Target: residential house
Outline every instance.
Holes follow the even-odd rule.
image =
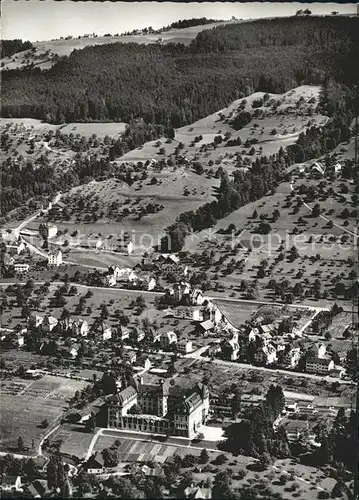
[[[238,358],[240,347],[239,349],[238,334],[234,332],[231,339],[226,339],[222,342],[221,346],[221,350],[224,358],[231,361],[236,361]]]
[[[25,242],[20,239],[18,239],[14,244],[10,244],[6,245],[6,249],[9,254],[12,255],[20,255],[26,248]]]
[[[166,349],[176,344],[177,344],[177,335],[172,331],[168,332],[163,332],[160,336],[160,342],[161,348]]]
[[[70,347],[67,351],[68,355],[73,359],[75,359],[78,355],[79,350],[80,348],[80,344],[76,343],[75,343],[70,346]]]
[[[212,497],[212,488],[208,488],[196,486],[190,486],[184,489],[184,498],[192,500],[192,499],[197,500],[210,500]]]
[[[123,341],[129,338],[129,330],[123,326],[121,324],[117,329],[117,338],[122,341]]]
[[[107,285],[111,287],[116,285],[117,281],[114,274],[107,274],[105,277],[107,284]]]
[[[39,231],[43,238],[50,239],[56,236],[58,231],[56,225],[48,223],[44,224],[40,224]]]
[[[132,254],[134,250],[134,246],[132,242],[133,241],[126,241],[119,245],[118,250],[122,253],[124,253],[128,255]]]
[[[334,167],[334,172],[337,174],[341,173],[342,169],[342,167],[340,163],[336,163]]]
[[[14,271],[19,274],[25,273],[29,272],[30,266],[29,264],[25,263],[15,263],[13,267],[14,267]]]
[[[257,328],[251,328],[249,332],[248,337],[249,342],[254,342],[260,336],[259,329]]]
[[[25,342],[24,335],[22,334],[17,334],[14,339],[15,346],[20,348],[24,346],[24,340]]]
[[[99,474],[105,472],[106,469],[104,465],[104,460],[101,454],[97,452],[96,452],[82,465],[82,469],[86,471],[87,473],[92,474]]]
[[[191,287],[189,283],[185,282],[179,282],[174,284],[172,288],[170,289],[169,294],[173,301],[177,304],[181,303],[183,300],[187,299],[190,304],[190,299]]]
[[[28,494],[33,498],[45,498],[45,497],[50,495],[52,490],[48,489],[47,480],[43,479],[36,479],[36,480],[29,484],[25,489],[27,494]]]
[[[204,298],[202,290],[198,289],[194,289],[191,294],[191,304],[194,305],[202,305],[205,299]]]
[[[324,359],[326,357],[326,353],[327,349],[325,344],[321,343],[320,343],[316,345],[317,349],[317,357],[321,359]]]
[[[334,361],[329,357],[323,357],[316,356],[306,359],[306,372],[315,374],[320,375],[327,375],[330,371],[334,369],[335,367]]]
[[[270,342],[266,342],[262,344],[264,345],[258,345],[256,350],[254,354],[254,359],[256,363],[261,364],[269,365],[274,363],[277,359],[277,352],[276,348],[274,344]]]
[[[162,477],[164,474],[162,469],[160,466],[156,465],[154,467],[150,467],[146,464],[142,465],[137,464],[133,464],[130,470],[131,475],[135,476],[135,475],[139,473],[143,473],[146,476],[158,477]]]
[[[131,333],[131,340],[133,340],[133,342],[138,343],[142,341],[145,337],[146,336],[144,331],[143,330],[138,328],[134,328]]]
[[[177,352],[181,354],[186,354],[192,352],[193,348],[192,345],[192,341],[184,339],[183,339],[179,341],[177,345]]]
[[[136,352],[133,350],[126,350],[126,351],[123,356],[123,360],[132,364],[133,364],[136,362],[137,356]]]
[[[79,319],[79,320],[73,322],[72,327],[73,334],[76,336],[80,336],[84,337],[88,335],[90,329],[88,324],[86,320]]]
[[[192,312],[192,320],[197,322],[201,322],[205,319],[203,317],[203,313],[202,309],[193,309]]]
[[[52,331],[57,325],[58,324],[58,320],[54,317],[50,315],[47,315],[43,320],[42,325],[41,323],[41,328],[44,333],[48,333]]]
[[[154,289],[156,286],[156,281],[153,277],[147,276],[148,277],[138,278],[136,279],[131,282],[128,282],[128,285],[133,287],[139,289],[150,291]]]
[[[208,335],[212,333],[215,325],[213,323],[210,319],[207,320],[200,323],[196,326],[196,332],[200,335]]]
[[[58,249],[53,252],[49,253],[48,258],[48,265],[51,266],[57,267],[61,265],[63,262],[62,254],[61,250]]]
[[[103,322],[102,322],[98,330],[100,336],[103,341],[105,341],[111,339],[112,335],[112,331],[111,327]]]
[[[22,491],[21,484],[21,477],[17,475],[3,475],[1,479],[1,492],[9,492],[14,491],[18,492]]]
[[[299,347],[296,347],[292,348],[286,349],[286,353],[285,351],[282,360],[283,360],[283,364],[287,367],[293,369],[298,365],[301,355],[301,348]]]
[[[156,262],[161,263],[179,264],[180,260],[181,259],[177,256],[173,254],[160,254],[156,260]]]

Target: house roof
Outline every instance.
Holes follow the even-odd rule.
[[[45,322],[46,320],[49,324],[53,324],[55,325],[59,322],[58,321],[55,317],[51,316],[46,316],[44,319]]]
[[[15,484],[19,477],[21,480],[20,476],[10,475],[6,475],[2,477],[1,482],[1,486],[10,486]]]
[[[184,491],[185,496],[188,497],[201,500],[208,500],[212,498],[212,490],[211,488],[207,488],[195,487],[189,486],[191,487],[187,487]]]
[[[307,360],[307,364],[312,363],[319,364],[324,366],[328,366],[332,360],[329,357],[325,358],[320,358],[316,356],[316,357],[308,359]]]
[[[131,386],[129,386],[123,390],[119,393],[117,395],[117,399],[119,403],[123,404],[127,402],[130,399],[137,394],[137,392],[135,388]]]
[[[207,331],[208,330],[212,329],[214,326],[213,322],[211,320],[207,320],[205,321],[201,323],[200,322],[200,327],[205,330]]]
[[[89,468],[104,467],[104,460],[101,454],[97,452],[91,456],[84,464],[85,469],[86,468]]]
[[[169,338],[167,339],[171,342],[176,342],[177,340],[177,335],[172,331],[168,332],[164,332],[161,334],[161,338]]]
[[[45,480],[38,479],[34,481],[27,487],[27,489],[32,496],[39,495],[43,496],[46,492],[50,492],[49,491],[47,487],[47,481]]]
[[[181,401],[177,406],[177,412],[182,413],[190,413],[199,406],[202,402],[202,400],[200,396],[197,392],[194,392],[188,396]]]

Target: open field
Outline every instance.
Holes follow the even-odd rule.
[[[34,441],[34,448],[32,454],[36,450],[41,438],[49,431],[41,427],[41,422],[46,418],[50,425],[60,419],[61,416],[67,405],[66,401],[78,390],[80,390],[87,384],[84,382],[46,375],[40,379],[31,382],[19,379],[5,380],[1,388],[2,396],[1,421],[1,449],[15,451],[17,440],[20,435],[23,438],[25,447],[31,447]]]
[[[322,125],[326,123],[327,117],[315,112],[320,90],[319,86],[303,85],[283,94],[268,94],[268,100],[260,106],[252,107],[254,101],[263,100],[264,92],[258,92],[232,102],[229,106],[189,125],[176,129],[175,140],[170,143],[161,138],[161,145],[156,147],[157,141],[148,142],[136,149],[127,153],[121,157],[121,161],[145,161],[152,158],[160,159],[159,150],[163,146],[167,155],[173,154],[176,147],[180,142],[184,146],[180,153],[190,157],[195,156],[205,164],[212,161],[229,171],[233,170],[235,162],[233,158],[235,153],[240,153],[243,159],[247,158],[252,161],[257,156],[274,154],[282,147],[295,143],[300,133],[304,131],[311,125]],[[246,125],[237,131],[231,126],[230,121],[241,110],[252,113],[252,120]],[[224,137],[226,133],[230,135],[230,140],[241,138],[242,145],[229,146]],[[215,136],[221,136],[223,140],[215,149],[212,145]],[[245,146],[245,141],[257,140],[249,147]],[[253,145],[255,150],[253,154],[249,152]],[[303,99],[298,106],[298,100],[303,96]]]
[[[229,321],[236,327],[242,325],[252,317],[253,313],[258,310],[258,306],[254,303],[244,303],[240,304],[231,302],[224,299],[216,299],[214,302],[219,308]]]
[[[110,137],[117,137],[124,133],[126,127],[126,123],[118,122],[113,122],[109,123],[70,123],[60,128],[62,134],[80,134],[81,136],[90,137],[94,134],[101,138],[107,135]]]
[[[82,38],[75,37],[67,39],[62,39],[33,42],[34,50],[27,50],[17,53],[10,57],[2,58],[0,62],[3,64],[2,69],[5,70],[23,68],[32,63],[34,66],[44,70],[51,68],[55,62],[54,56],[69,56],[73,50],[81,50],[88,46],[100,45],[116,43],[129,43],[148,44],[155,43],[161,38],[163,44],[172,43],[181,43],[188,46],[198,33],[206,29],[209,29],[227,22],[196,26],[182,29],[173,29],[168,31],[155,34],[146,34],[127,36],[114,35],[112,36],[80,37]]]
[[[94,435],[95,434],[86,432],[83,425],[69,424],[64,424],[52,434],[50,440],[50,444],[61,440],[60,452],[76,456],[80,459],[84,459]]]

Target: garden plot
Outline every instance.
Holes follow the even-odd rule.
[[[34,451],[42,437],[48,432],[40,423],[45,419],[51,424],[59,419],[67,407],[66,401],[62,396],[64,390],[67,394],[67,400],[78,390],[80,390],[87,384],[85,382],[46,375],[40,379],[27,384],[20,380],[10,381],[1,388],[2,397],[1,420],[1,449],[16,452],[16,443],[19,436],[23,438],[25,447]],[[59,395],[57,398],[48,398],[54,391],[58,391]],[[19,386],[22,387],[21,391],[17,391]],[[11,391],[15,384],[15,391]]]

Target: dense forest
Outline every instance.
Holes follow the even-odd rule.
[[[24,42],[20,39],[14,39],[12,40],[2,40],[1,47],[1,58],[8,57],[10,57],[16,53],[27,50],[28,50],[34,47],[30,41],[26,41]]]
[[[281,93],[297,85],[305,83],[321,83],[327,74],[332,74],[337,81],[350,84],[359,80],[359,68],[357,64],[359,52],[359,18],[292,17],[272,20],[262,20],[249,23],[225,25],[199,33],[194,41],[187,47],[180,44],[157,45],[115,44],[87,47],[64,58],[46,72],[39,69],[11,70],[3,72],[2,111],[4,117],[33,117],[56,123],[98,120],[128,121],[140,116],[148,123],[155,123],[176,128],[194,121],[226,106],[231,102],[256,90]]]

